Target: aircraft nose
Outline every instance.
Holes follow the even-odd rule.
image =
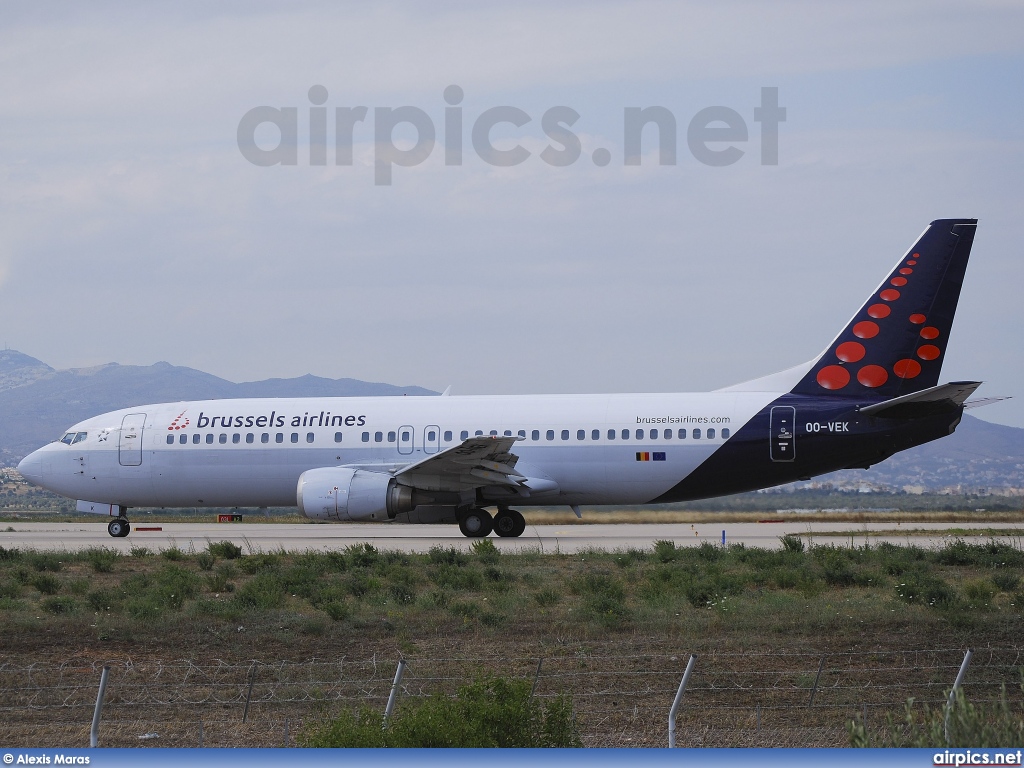
[[[44,471],[44,457],[41,455],[42,451],[38,450],[25,457],[19,464],[17,468],[19,473],[27,480],[36,485],[42,485],[42,479]]]

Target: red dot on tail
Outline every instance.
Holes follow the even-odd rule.
[[[858,372],[857,379],[864,387],[875,388],[884,384],[888,378],[888,374],[885,369],[877,365],[868,365],[861,368]]]
[[[855,324],[853,328],[853,334],[859,338],[866,339],[875,337],[879,332],[879,328],[877,324],[871,321],[862,321]]]
[[[909,260],[906,262],[908,265],[909,266],[915,266],[917,263],[917,261],[913,260]]]
[[[850,374],[844,367],[836,365],[831,365],[823,368],[817,374],[817,381],[821,387],[830,390],[836,390],[844,387],[850,382]]]
[[[908,267],[903,268],[898,271],[902,275],[908,275],[913,273],[913,269],[912,269]]]
[[[877,319],[881,319],[887,317],[891,313],[891,309],[886,304],[872,304],[867,311],[869,316]]]
[[[894,289],[888,289],[883,291],[879,294],[880,298],[884,300],[889,302],[897,300],[900,296],[900,292]]]
[[[841,360],[845,362],[857,362],[864,358],[865,352],[864,346],[857,342],[844,342],[838,346],[835,352],[836,356]]]
[[[936,345],[922,345],[917,352],[918,357],[924,360],[933,360],[939,357],[941,351]]]
[[[907,279],[903,277],[895,277],[889,282],[893,285],[899,287],[903,286],[907,284]]]
[[[911,323],[920,325],[924,323],[926,319],[925,315],[919,313],[913,314],[909,317]]]
[[[918,253],[914,253],[913,255],[912,253],[912,258],[916,259],[919,258],[920,254]]]
[[[896,376],[905,379],[916,377],[921,371],[921,366],[917,361],[910,359],[902,359],[894,364],[893,369]]]
[[[927,326],[921,330],[920,335],[922,338],[930,340],[937,338],[940,334],[939,329],[931,326]]]

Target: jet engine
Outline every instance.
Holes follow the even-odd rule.
[[[297,486],[297,502],[300,511],[309,518],[317,520],[352,521],[391,520],[399,514],[410,512],[414,507],[412,499],[412,489],[398,484],[394,478],[384,473],[340,467],[325,467],[305,471],[299,478]]]

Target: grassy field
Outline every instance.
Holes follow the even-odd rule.
[[[651,550],[544,555],[536,552],[501,553],[486,539],[468,553],[438,548],[424,555],[383,552],[364,544],[339,552],[251,552],[222,541],[201,552],[133,550],[128,557],[103,548],[76,553],[0,550],[0,622],[7,679],[0,679],[0,695],[8,701],[0,735],[5,742],[53,746],[55,734],[66,733],[78,746],[88,728],[88,707],[59,729],[52,712],[19,705],[15,670],[112,662],[137,668],[183,660],[245,666],[253,658],[269,665],[342,657],[374,664],[376,692],[394,670],[375,671],[378,657],[438,667],[418,684],[425,694],[480,673],[528,675],[538,658],[577,666],[585,658],[595,676],[585,692],[576,677],[547,678],[551,693],[575,692],[586,744],[660,744],[665,690],[669,700],[688,652],[727,664],[733,675],[759,675],[788,654],[810,658],[808,669],[789,670],[776,686],[734,684],[726,708],[751,721],[755,705],[784,718],[795,691],[805,698],[819,654],[927,654],[938,649],[977,648],[1016,649],[1024,626],[1024,553],[1008,545],[952,543],[940,550],[888,545],[850,548],[810,547],[793,538],[780,551],[711,546],[683,549],[662,541]],[[903,692],[882,695],[889,673],[880,662],[856,697],[837,701],[836,710],[811,712],[816,735],[809,743],[840,746],[845,742],[844,724],[879,690],[873,705],[902,711]],[[162,746],[195,743],[195,712],[172,707],[161,714]],[[289,718],[293,728],[329,714],[339,702],[261,710],[260,717]],[[223,730],[216,744],[266,744],[268,730],[249,726]],[[661,659],[664,669],[637,672],[627,685],[614,676],[642,659]],[[700,743],[737,743],[738,735],[714,737],[709,730]],[[638,696],[658,674],[658,697]],[[1011,689],[1015,682],[1014,658],[1003,667]],[[604,690],[615,701],[594,709]],[[953,679],[945,664],[935,680]],[[599,685],[601,674],[620,682]],[[722,694],[709,687],[704,701]],[[928,665],[907,661],[908,671]],[[635,703],[618,711],[623,697]]]

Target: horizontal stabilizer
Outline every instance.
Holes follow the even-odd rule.
[[[963,406],[967,399],[983,382],[953,382],[933,387],[878,403],[860,408],[860,413],[883,418],[918,418],[958,409]]]
[[[964,405],[965,410],[984,406],[1013,398],[1010,396],[996,396],[994,397],[982,398],[965,402]]]

